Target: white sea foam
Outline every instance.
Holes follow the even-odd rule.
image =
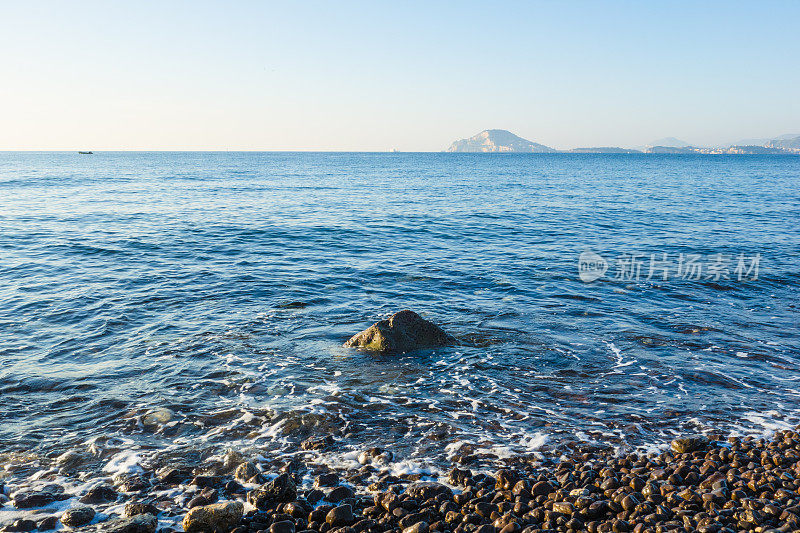
[[[113,456],[109,462],[104,466],[103,471],[112,474],[133,474],[143,472],[143,468],[140,466],[141,456],[136,450],[125,450]]]

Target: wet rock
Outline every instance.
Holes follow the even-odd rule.
[[[82,503],[91,504],[97,504],[101,503],[112,502],[116,500],[117,496],[116,490],[109,485],[105,484],[101,484],[90,488],[85,495],[84,495],[78,500]]]
[[[13,503],[16,508],[21,509],[25,509],[41,507],[57,501],[57,494],[49,491],[33,491],[29,492],[18,493],[13,496]]]
[[[250,504],[260,509],[265,509],[277,503],[287,503],[296,499],[297,493],[296,485],[289,474],[284,473],[280,475],[275,479],[248,493],[247,497]]]
[[[411,484],[405,489],[404,494],[410,497],[423,501],[433,498],[439,495],[444,495],[448,497],[452,497],[452,490],[448,487],[442,484],[435,482],[416,482]]]
[[[338,485],[340,480],[338,475],[334,473],[326,473],[320,475],[316,477],[313,484],[314,488],[329,487],[334,487]]]
[[[58,517],[52,515],[44,518],[38,521],[36,527],[40,531],[46,531],[51,530],[56,528],[58,524]]]
[[[5,532],[28,532],[32,531],[38,527],[35,521],[28,519],[17,519],[12,523],[4,527],[0,531]]]
[[[361,348],[373,351],[399,353],[429,347],[442,346],[454,343],[454,339],[433,323],[424,319],[412,311],[404,310],[393,315],[388,319],[377,322],[362,332],[357,334],[347,341],[344,346]]]
[[[336,507],[329,511],[325,519],[327,524],[334,528],[337,527],[347,526],[353,524],[355,520],[355,518],[353,514],[351,505],[345,504]]]
[[[301,443],[301,449],[309,451],[312,450],[322,450],[332,446],[335,442],[334,438],[329,435],[324,436],[318,436],[310,437],[305,440]]]
[[[195,496],[188,502],[187,507],[191,509],[196,507],[208,505],[213,503],[218,500],[218,491],[209,487],[205,487],[200,493]]]
[[[254,463],[248,461],[240,464],[236,469],[234,473],[234,478],[241,482],[248,482],[252,478],[256,477],[260,473],[258,469]]]
[[[124,508],[124,517],[131,517],[144,514],[150,514],[156,516],[159,514],[159,510],[152,502],[128,502]]]
[[[427,533],[429,528],[428,522],[421,521],[403,529],[402,533]]]
[[[57,467],[68,470],[73,469],[83,464],[87,459],[85,455],[73,450],[70,450],[57,457],[55,463]]]
[[[147,514],[126,518],[113,519],[106,522],[102,522],[99,529],[101,532],[112,533],[154,533],[158,522],[155,516]]]
[[[533,485],[531,489],[531,493],[534,497],[537,496],[545,496],[549,494],[554,490],[552,486],[549,482],[543,480]]]
[[[114,477],[114,482],[119,492],[128,493],[140,492],[150,488],[149,480],[145,476],[138,474],[122,474]]]
[[[448,477],[448,481],[451,485],[458,486],[464,486],[466,481],[472,477],[472,472],[468,469],[463,469],[453,468],[450,472]]]
[[[375,462],[382,464],[389,464],[394,458],[392,453],[381,448],[377,447],[373,447],[361,452],[358,457],[359,464],[366,465]]]
[[[709,439],[701,434],[696,436],[687,436],[674,439],[671,444],[671,450],[676,453],[689,453],[706,448],[709,444]]]
[[[223,458],[223,467],[229,472],[237,467],[241,464],[245,462],[244,456],[238,451],[234,449],[228,449],[225,454]]]
[[[165,467],[159,470],[157,473],[158,480],[166,484],[172,485],[181,483],[191,478],[192,476],[191,470],[184,468]]]
[[[238,501],[228,501],[230,502],[220,503],[195,508],[190,510],[184,518],[182,523],[185,532],[189,533],[210,532],[208,533],[221,532],[228,532],[238,525],[242,518],[244,507],[243,503]]]
[[[66,510],[61,516],[60,519],[61,523],[68,527],[74,528],[83,526],[91,522],[95,515],[95,512],[93,508],[86,506],[82,506]]]
[[[199,475],[194,477],[190,483],[190,485],[196,486],[200,488],[211,488],[221,485],[222,478],[218,476]]]
[[[571,515],[574,511],[574,505],[569,502],[555,502],[552,506],[553,511],[559,513],[567,515]]]
[[[160,408],[151,411],[144,415],[141,420],[143,425],[146,427],[163,425],[171,421],[174,415],[171,410],[164,408]]]
[[[289,520],[281,520],[283,521],[276,522],[271,525],[269,529],[269,533],[295,533],[295,525],[293,521]]]
[[[305,500],[300,499],[287,504],[283,508],[283,512],[289,515],[294,518],[306,518],[313,510],[313,506]]]
[[[495,474],[496,484],[496,488],[506,490],[512,489],[520,479],[520,474],[511,469],[504,469],[506,468],[498,470]]]
[[[306,493],[306,499],[310,504],[315,504],[324,498],[325,494],[321,490],[315,489]]]
[[[336,503],[349,498],[354,498],[355,494],[353,490],[348,487],[344,486],[338,486],[329,492],[325,498],[327,502]]]

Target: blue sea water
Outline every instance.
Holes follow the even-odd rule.
[[[584,442],[620,446],[653,446],[683,432],[759,433],[797,424],[800,413],[800,301],[800,157],[601,154],[155,153],[0,153],[0,451],[23,451],[52,456],[98,442],[117,442],[144,453],[253,448],[264,454],[292,453],[307,436],[334,436],[336,454],[379,444],[406,460],[437,465],[458,451],[502,457]],[[453,347],[380,357],[341,346],[349,336],[405,307],[436,321],[460,341]],[[579,255],[589,250],[609,264],[604,276],[587,283],[579,278]],[[677,272],[682,253],[684,268],[691,255],[703,270]]]

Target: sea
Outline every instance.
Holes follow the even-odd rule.
[[[755,155],[163,152],[1,152],[0,157],[0,457],[56,458],[70,451],[95,454],[106,471],[163,456],[209,458],[231,451],[263,457],[293,457],[308,438],[328,440],[317,459],[332,464],[353,461],[358,451],[377,446],[391,452],[398,472],[436,472],[457,460],[465,464],[553,454],[581,445],[658,451],[683,434],[764,436],[800,423],[800,156]],[[404,308],[415,311],[456,337],[454,345],[398,354],[376,354],[342,346],[350,336]]]

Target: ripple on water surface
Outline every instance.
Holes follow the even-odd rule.
[[[575,442],[620,446],[651,446],[687,431],[759,433],[798,423],[797,259],[800,255],[798,158],[577,155],[487,157],[447,154],[107,153],[81,159],[62,153],[1,153],[0,316],[2,343],[0,438],[1,449],[55,456],[70,448],[96,450],[99,467],[127,468],[147,458],[212,453],[231,447],[260,454],[295,452],[306,438],[332,435],[336,443],[319,460],[354,461],[353,452],[375,444],[391,449],[404,469],[531,454]],[[585,285],[577,277],[577,254],[590,248],[610,259],[625,254],[763,254],[759,280],[618,280],[611,269],[603,279]],[[412,308],[441,324],[460,340],[457,346],[396,356],[371,355],[340,346],[351,334],[401,308]]]

